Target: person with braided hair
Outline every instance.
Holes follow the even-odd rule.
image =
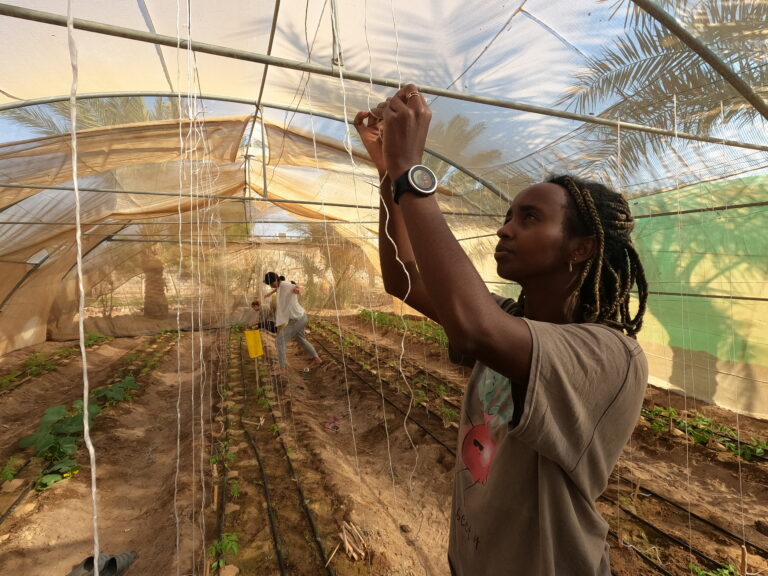
[[[638,420],[647,381],[647,360],[635,337],[642,325],[648,289],[643,267],[631,239],[633,222],[627,201],[604,185],[563,174],[524,189],[514,197],[500,229],[494,255],[499,276],[518,283],[522,289],[517,301],[491,293],[445,222],[435,197],[436,180],[422,179],[428,168],[420,166],[432,113],[415,85],[409,84],[371,111],[360,111],[353,122],[380,176],[379,252],[385,290],[443,326],[455,354],[476,360],[462,403],[448,549],[448,562],[452,576],[553,575],[610,576],[606,523],[601,517],[594,502],[606,488],[609,477]],[[637,313],[630,312],[630,295],[636,289]]]

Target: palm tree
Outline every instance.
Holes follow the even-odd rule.
[[[558,103],[581,114],[599,113],[603,116],[661,128],[708,135],[721,124],[743,128],[759,118],[759,113],[705,62],[662,25],[631,2],[627,1],[627,30],[597,55],[587,57],[586,67],[575,76],[574,83]],[[726,62],[759,94],[768,95],[768,72],[765,37],[762,31],[768,18],[768,3],[745,0],[705,0],[701,3],[684,0],[659,0],[661,7],[677,16],[683,25]],[[637,169],[647,164],[649,155],[661,159],[670,153],[669,139],[628,131],[622,134],[622,164],[625,169]],[[589,168],[593,173],[612,172],[613,168],[600,165],[616,160],[608,157],[616,148],[616,134],[606,134],[604,127],[586,126],[586,136],[593,136],[599,131],[604,154]],[[616,3],[616,12],[626,3],[620,0]]]
[[[105,126],[148,122],[178,118],[178,107],[176,103],[166,98],[124,97],[85,99],[77,100],[77,131],[92,128],[101,128]],[[35,134],[42,136],[53,136],[63,134],[71,129],[70,104],[68,99],[51,103],[14,108],[4,112],[4,116],[31,130]],[[149,243],[139,256],[142,271],[145,277],[144,315],[151,318],[166,318],[168,311],[168,301],[165,293],[164,272],[164,262],[157,256],[158,246]]]
[[[627,27],[625,33],[587,62],[559,103],[580,113],[598,113],[602,116],[663,128],[703,134],[717,134],[722,128],[741,129],[759,125],[759,113],[712,68],[668,30],[634,4],[627,1]],[[732,338],[745,341],[750,329],[725,316],[710,298],[685,297],[682,293],[698,294],[703,287],[729,281],[731,272],[744,264],[761,231],[761,219],[740,217],[744,208],[729,219],[728,212],[716,212],[724,223],[691,226],[690,219],[705,216],[676,214],[664,220],[649,218],[640,221],[636,236],[652,284],[662,293],[665,286],[676,285],[681,295],[670,305],[678,311],[669,315],[670,296],[652,296],[647,305],[665,329],[673,355],[671,382],[685,389],[692,379],[684,374],[694,351],[702,349],[691,341],[694,331],[680,324],[680,312],[695,303],[697,316],[730,322]],[[768,15],[768,3],[745,0],[704,0],[700,3],[686,0],[657,0],[663,9],[676,15],[679,21],[722,59],[764,98],[768,92],[768,63],[764,30]],[[677,174],[686,164],[683,154],[689,141],[670,143],[669,139],[628,131],[622,133],[622,168],[642,172],[670,157],[665,174]],[[593,126],[583,128],[587,136],[598,137],[601,147],[591,147],[590,171],[597,176],[615,174],[616,135]],[[674,190],[670,176],[669,193],[636,201],[640,217],[652,214],[655,202],[673,214],[689,189]],[[702,265],[724,248],[713,249],[710,237],[721,226],[721,235],[733,246],[727,265],[721,257],[713,275],[702,283]],[[724,206],[738,198],[744,184],[732,180],[694,188],[697,194],[712,194],[716,186],[724,188]],[[730,359],[733,351],[708,350],[722,359]],[[719,178],[729,177],[726,164],[719,169]],[[617,1],[616,11],[625,4],[624,0]],[[661,271],[661,263],[667,263],[665,276]],[[678,264],[672,270],[670,260]]]

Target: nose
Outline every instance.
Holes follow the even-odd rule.
[[[500,238],[504,238],[504,237],[508,238],[512,236],[512,231],[511,220],[505,223],[497,230],[496,235]]]

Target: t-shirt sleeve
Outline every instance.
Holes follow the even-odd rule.
[[[532,357],[531,370],[520,423],[510,429],[510,433],[532,446],[535,450],[573,475],[578,466],[600,468],[584,473],[601,475],[609,473],[637,422],[647,379],[647,364],[641,349],[635,341],[608,327],[591,324],[573,324],[559,325],[527,320],[532,336]]]

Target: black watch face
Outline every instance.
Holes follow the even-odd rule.
[[[419,191],[425,193],[432,193],[436,188],[437,183],[436,178],[432,171],[425,166],[417,165],[411,169],[409,176],[412,186],[416,188]]]

